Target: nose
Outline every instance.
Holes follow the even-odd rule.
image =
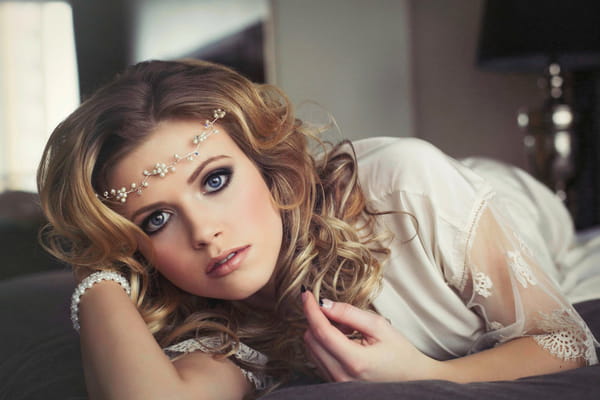
[[[216,243],[216,239],[221,235],[220,231],[211,232],[207,230],[203,230],[201,233],[196,231],[192,238],[192,246],[196,249],[200,249],[205,248]]]
[[[217,244],[218,239],[223,235],[223,225],[218,215],[210,212],[203,212],[196,210],[189,218],[189,227],[191,244],[194,249],[200,249],[208,247],[208,246]]]

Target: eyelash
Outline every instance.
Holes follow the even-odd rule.
[[[152,235],[160,231],[165,225],[171,217],[172,215],[171,213],[164,210],[157,210],[152,213],[142,221],[140,225],[141,229],[148,235]],[[148,227],[152,219],[161,215],[166,216],[166,218],[162,224],[162,225],[153,230]]]
[[[212,195],[219,192],[224,189],[229,185],[233,172],[231,168],[226,167],[215,170],[206,175],[202,182],[203,194]],[[166,225],[173,214],[165,210],[158,210],[153,212],[144,219],[140,225],[142,229],[146,234],[151,235],[155,234],[162,230]],[[149,225],[152,219],[161,215],[166,217],[160,226],[150,230]],[[206,189],[210,182],[213,178],[221,178],[221,180],[218,187]],[[222,181],[224,176],[224,182]]]
[[[230,182],[233,173],[232,168],[226,167],[224,168],[220,168],[211,172],[203,179],[202,183],[202,187],[205,188],[204,194],[213,194],[218,192],[222,190],[228,186]],[[209,184],[210,180],[219,177],[225,177],[225,181],[217,188],[213,190],[206,189],[206,186]]]

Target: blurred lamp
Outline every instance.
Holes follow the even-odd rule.
[[[566,73],[600,68],[600,0],[489,0],[485,3],[478,48],[477,65],[487,71],[518,73],[519,72],[544,74],[543,86],[547,91],[547,99],[541,107],[525,109],[518,113],[517,123],[526,133],[524,143],[533,174],[554,190],[565,201],[568,187],[576,173],[577,135],[578,110],[573,109],[572,92]]]

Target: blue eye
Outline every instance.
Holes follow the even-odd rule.
[[[231,169],[219,169],[209,174],[204,181],[203,185],[205,193],[212,193],[217,192],[225,188],[229,183],[232,173]]]
[[[148,234],[152,234],[157,232],[164,227],[170,218],[171,214],[165,211],[156,211],[148,216],[142,223],[141,226],[142,230]]]

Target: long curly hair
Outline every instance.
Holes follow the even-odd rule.
[[[317,131],[296,118],[289,100],[275,86],[254,84],[229,68],[206,62],[186,60],[174,62],[156,61],[143,62],[128,68],[87,100],[54,130],[47,144],[38,172],[38,187],[42,206],[49,223],[41,233],[42,242],[50,253],[77,269],[89,271],[116,270],[126,275],[132,283],[132,298],[147,325],[162,347],[187,338],[206,335],[221,337],[222,346],[213,349],[216,356],[227,357],[235,353],[238,343],[242,342],[269,356],[267,372],[280,382],[290,371],[308,366],[302,338],[306,325],[300,298],[301,284],[311,288],[316,295],[368,309],[378,290],[382,274],[381,263],[389,251],[382,246],[375,229],[376,213],[369,209],[359,185],[355,158],[350,144],[331,145],[319,141]],[[182,291],[164,278],[152,266],[152,260],[143,257],[138,249],[151,245],[148,236],[137,226],[119,214],[113,205],[97,197],[107,186],[111,168],[151,134],[159,122],[166,120],[207,120],[218,107],[228,112],[220,123],[235,142],[259,169],[281,214],[283,227],[282,245],[275,270],[276,302],[272,311],[258,313],[243,302],[201,298]],[[259,365],[235,361],[248,370],[264,373]],[[316,140],[322,150],[318,156],[309,151],[309,144]]]

